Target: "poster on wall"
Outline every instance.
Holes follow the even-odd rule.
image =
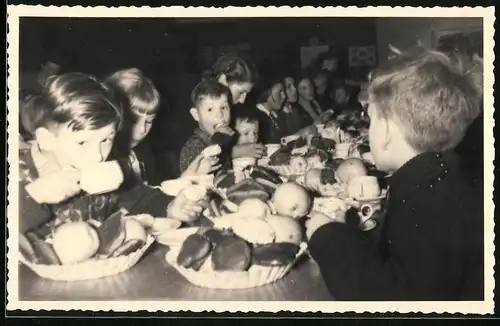
[[[362,46],[360,47],[349,47],[349,67],[372,67],[376,65],[376,46]]]
[[[304,68],[308,67],[320,54],[324,53],[329,51],[329,46],[327,45],[319,45],[317,46],[311,46],[301,47],[301,67]]]

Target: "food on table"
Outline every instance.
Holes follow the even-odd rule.
[[[145,241],[144,241],[137,239],[130,239],[132,240],[127,240],[120,246],[114,251],[112,252],[111,257],[118,257],[123,255],[127,255],[134,252],[140,248],[145,244]]]
[[[354,177],[350,179],[347,183],[346,190],[348,196],[355,199],[371,198],[375,198],[381,195],[381,191],[380,186],[376,177],[368,176],[363,176],[359,177]]]
[[[281,215],[298,219],[306,215],[309,209],[311,202],[311,196],[305,188],[294,182],[287,182],[278,186],[272,198],[272,202],[277,213]]]
[[[270,156],[269,164],[272,165],[284,165],[289,163],[290,155],[291,154],[285,151],[279,150],[278,150]]]
[[[265,218],[269,213],[269,207],[266,202],[263,201],[258,198],[248,198],[244,200],[240,204],[237,212],[243,216],[247,217],[256,218]]]
[[[262,200],[262,201],[266,201],[270,199],[270,195],[265,189],[265,188],[256,181],[252,179],[245,179],[231,188],[227,189],[226,195],[228,200],[238,205],[244,200],[248,198],[258,198]]]
[[[98,253],[105,256],[109,255],[122,245],[125,240],[126,235],[123,221],[123,216],[127,213],[122,210],[113,214],[103,222],[97,230],[100,242]]]
[[[138,222],[145,228],[152,228],[156,221],[156,220],[152,215],[148,214],[137,214],[139,215],[134,215],[124,216],[124,220],[133,219]]]
[[[302,227],[299,222],[295,219],[288,217],[276,215],[270,215],[266,217],[265,222],[272,228],[274,235],[274,242],[281,243],[290,243],[298,245],[302,242],[303,238],[303,234]]]
[[[207,158],[219,155],[221,152],[221,147],[217,144],[213,145],[211,145],[205,148],[202,152],[203,156]]]
[[[298,245],[292,243],[288,243],[272,243],[264,245],[256,246],[253,249],[252,256],[253,254],[253,263],[257,265],[264,266],[282,266],[287,265],[293,262],[299,249]]]
[[[20,233],[19,236],[19,249],[23,256],[30,262],[35,263],[39,263],[39,260],[32,245],[26,236],[26,235]]]
[[[367,175],[367,171],[366,167],[364,163],[361,159],[357,158],[348,158],[341,163],[338,167],[336,171],[339,181],[346,183],[352,178],[354,177]]]
[[[262,179],[270,182],[277,185],[282,183],[282,180],[280,176],[274,171],[270,169],[258,166],[254,166],[256,167],[253,167],[250,173],[250,177],[254,178],[255,179]]]
[[[87,222],[79,221],[77,222],[69,222],[62,224],[56,228],[53,234],[52,244],[54,251],[62,264],[68,264],[81,262],[87,260],[92,257],[97,253],[100,244],[99,237],[95,229]],[[139,225],[142,230],[143,228]]]
[[[177,264],[186,268],[190,268],[194,264],[197,262],[204,261],[209,255],[211,251],[212,247],[211,243],[205,236],[195,233],[186,238],[182,245],[182,247],[177,258]]]
[[[235,233],[230,229],[218,229],[212,228],[207,230],[202,233],[211,243],[213,248],[214,247],[221,243],[223,239],[227,236],[233,235]]]
[[[246,241],[250,243],[257,244],[261,244],[272,243],[275,239],[275,232],[270,224],[266,221],[258,219],[248,218],[240,217],[242,218],[235,219],[231,226],[234,233]]]
[[[138,240],[144,244],[145,243],[147,238],[147,234],[145,229],[143,225],[141,223],[134,219],[127,219],[124,221],[125,237],[125,242],[132,240]]]
[[[240,237],[233,235],[224,238],[213,250],[211,255],[212,259],[212,264],[214,271],[246,271],[250,267],[252,255],[250,245]]]
[[[31,243],[33,251],[37,259],[33,260],[39,264],[52,265],[60,265],[61,263],[58,257],[51,244],[48,243],[40,238],[33,232],[29,232],[25,234],[27,239]]]
[[[306,159],[302,157],[298,156],[297,156],[290,158],[290,167],[295,171],[297,175],[305,173],[306,169],[307,171],[308,164]]]

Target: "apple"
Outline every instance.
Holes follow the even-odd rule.
[[[88,223],[81,221],[64,223],[55,229],[53,236],[52,244],[54,250],[62,264],[67,264],[78,263],[87,260],[95,255],[99,248],[100,241],[96,230]]]
[[[265,218],[268,214],[270,209],[268,205],[263,201],[257,198],[247,198],[241,202],[238,208],[238,213],[247,216],[245,217],[261,218]]]
[[[303,233],[302,228],[298,221],[295,219],[288,217],[276,215],[269,215],[265,220],[271,227],[274,231],[275,237],[274,241],[277,243],[283,243],[283,242],[295,244],[299,246],[303,239]]]
[[[281,215],[293,218],[298,219],[306,215],[309,210],[311,203],[311,196],[305,188],[294,182],[287,182],[278,186],[272,198],[272,203],[277,213]]]
[[[346,183],[353,177],[363,176],[367,176],[367,171],[366,167],[364,163],[361,159],[357,158],[348,158],[341,163],[338,167],[336,172],[338,177],[341,182]]]

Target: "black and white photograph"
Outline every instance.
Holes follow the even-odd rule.
[[[267,311],[492,313],[494,284],[493,121],[494,8],[331,7],[189,8],[175,7],[139,8],[8,6],[8,204],[7,309],[138,311]]]

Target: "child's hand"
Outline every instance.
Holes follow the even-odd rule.
[[[264,145],[260,144],[239,144],[241,145],[236,145],[233,147],[232,156],[233,158],[248,157],[252,157],[258,159],[262,158],[266,153],[266,148]]]
[[[317,212],[311,212],[309,215],[309,219],[307,220],[305,224],[306,228],[306,235],[309,240],[311,238],[315,231],[319,229],[320,227],[329,223],[335,222],[336,221],[327,216],[321,213]]]
[[[220,169],[221,165],[218,156],[205,157],[202,153],[195,158],[195,159],[182,174],[182,176],[204,175],[210,174]]]
[[[198,218],[203,209],[203,202],[194,202],[187,199],[185,192],[187,190],[182,190],[169,205],[167,209],[167,217],[179,220],[185,222],[192,222]]]
[[[26,190],[32,198],[40,204],[57,204],[75,195],[81,191],[80,182],[81,173],[77,170],[71,169],[73,170],[65,170],[42,177],[27,185],[26,186]]]

